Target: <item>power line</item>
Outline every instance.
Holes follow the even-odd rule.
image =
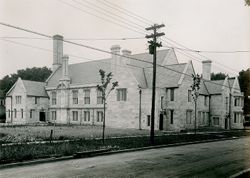
[[[114,40],[115,42],[115,40],[119,41],[126,40],[133,40],[144,39],[145,41],[145,37],[124,37],[122,38],[67,38],[67,40],[77,40],[81,41],[79,40],[86,41],[107,41],[111,40],[110,41]],[[51,40],[53,39],[43,38],[28,37],[22,36],[4,36],[0,37],[0,39],[21,39],[34,40],[32,39],[37,40]]]
[[[58,0],[59,2],[71,7],[80,11],[96,17],[105,21],[107,21],[111,23],[115,24],[121,27],[125,28],[129,30],[137,33],[144,34],[144,33],[138,31],[133,29],[134,28],[131,28],[122,24],[118,23],[106,18],[104,18],[88,11],[84,10],[69,3],[65,2],[62,0]]]
[[[136,27],[132,27],[138,29],[142,31],[143,31],[143,33],[140,32],[136,30],[131,30],[136,32],[144,35],[144,30],[142,30]],[[229,67],[222,64],[218,62],[214,61],[214,62],[219,64],[225,67],[225,68],[229,68]],[[234,69],[230,68],[230,73],[231,71],[231,70],[236,71],[235,74],[239,74],[237,73],[239,72]],[[194,58],[192,59],[196,58],[200,60],[201,61],[203,60],[197,57],[198,56],[193,56]],[[192,49],[187,48],[184,46],[186,49],[186,50],[193,51]],[[212,59],[207,58],[208,57],[202,56],[210,60]],[[165,37],[166,39],[170,40],[172,39],[169,39]],[[221,66],[217,66],[220,68],[221,68]],[[130,24],[126,23],[127,24],[131,26]],[[197,54],[201,56],[199,53]],[[63,2],[60,0],[59,0],[59,1]],[[71,7],[73,6],[71,5],[70,5]],[[130,28],[129,28],[130,30],[132,29]],[[63,3],[65,3],[64,1]],[[66,4],[68,4],[67,2]],[[124,23],[123,21],[122,23]],[[180,45],[179,43],[178,45]]]
[[[178,49],[184,51],[188,51],[196,53],[249,53],[250,51],[246,50],[240,50],[224,51],[215,51],[209,50],[211,51],[207,50],[202,50],[188,49],[176,47],[168,46],[164,45],[163,47]]]
[[[118,17],[127,21],[132,24],[133,24],[138,27],[143,28],[145,27],[141,25],[139,25],[139,24],[125,18],[121,16],[118,16],[120,15],[114,13],[110,11],[108,11],[105,9],[96,5],[97,4],[92,3],[89,1],[84,1],[82,0],[82,2],[92,5],[93,8],[93,6],[95,7],[102,10],[103,11],[108,13],[109,14],[115,15],[111,17],[113,18],[116,17],[114,18]],[[77,1],[78,0],[71,0],[77,3],[79,3],[83,5],[82,3]],[[100,12],[99,10],[93,9],[96,10],[98,13],[98,11]],[[102,11],[101,13],[103,13]]]
[[[205,57],[207,59],[212,60],[207,57],[200,54],[198,53],[201,52],[208,52],[212,53],[213,52],[217,52],[215,51],[202,51],[190,49],[184,46],[186,48],[178,48],[180,50],[187,50],[185,51],[195,52],[202,57]],[[121,7],[117,6],[117,5],[112,3],[105,0],[103,1],[110,4],[112,4],[114,6],[124,10],[127,12],[133,13],[134,15],[141,18],[142,17],[138,15]],[[238,74],[238,70],[237,72],[236,70],[224,65],[225,64],[222,64],[218,62],[214,61],[214,62],[219,64],[225,67],[225,68],[229,68],[231,73],[231,70],[236,71],[237,75]],[[234,51],[235,54],[235,52],[239,53],[240,52],[249,52],[247,51],[242,51],[238,50],[236,51]],[[172,41],[179,45],[180,45],[182,44],[176,43],[176,42],[172,40]],[[166,39],[170,40],[172,39],[166,38],[168,37],[165,37]],[[224,51],[220,52],[219,51],[216,53],[221,53]],[[226,52],[229,53],[233,53],[233,52]],[[99,2],[103,3],[100,1],[99,1]],[[174,47],[176,48],[178,47]],[[196,56],[195,58],[197,58]]]
[[[143,17],[138,15],[135,13],[119,6],[108,1],[104,0],[103,1],[99,0],[97,1],[105,5],[111,7],[109,8],[115,9],[115,10],[123,13],[130,17],[135,18],[145,24],[150,25],[154,23],[154,22]]]
[[[94,50],[105,53],[111,54],[122,57],[130,59],[135,60],[142,62],[147,63],[152,65],[154,63],[146,61],[141,59],[135,58],[131,56],[126,56],[119,54],[114,53],[106,50],[97,48],[90,46],[78,43],[66,40],[62,40],[63,42],[74,45],[82,47],[89,49]],[[6,26],[12,28],[30,33],[36,34],[37,35],[42,36],[53,39],[53,37],[52,36],[41,33],[26,29],[16,26],[15,26],[1,22],[0,23],[1,25]],[[174,72],[186,75],[187,76],[191,77],[193,76],[186,73],[180,72],[176,70],[170,68],[159,64],[155,64],[160,67],[165,68]],[[216,83],[209,80],[202,79],[203,81],[215,84],[215,85],[219,85],[224,86],[229,88],[231,88],[225,85]],[[236,88],[235,88],[235,89],[239,90]]]
[[[191,49],[173,40],[166,37],[165,36],[166,39],[174,43],[175,44],[176,44],[185,48],[186,49],[191,50]],[[224,66],[224,67],[234,71],[238,73],[238,71],[221,63],[216,61],[212,60],[213,61],[218,64]],[[201,57],[206,59],[211,60],[210,58],[207,57],[198,53],[196,54],[200,56],[201,56]]]

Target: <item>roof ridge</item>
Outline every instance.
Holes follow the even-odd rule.
[[[173,64],[165,65],[163,66],[167,66],[180,65],[185,65],[189,63],[179,63],[177,64]]]
[[[35,81],[31,80],[27,80],[21,79],[23,81],[34,82],[38,83],[42,83],[46,84],[46,82]]]

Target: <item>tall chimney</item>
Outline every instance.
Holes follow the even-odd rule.
[[[62,79],[60,80],[69,80],[68,64],[69,56],[68,55],[64,55],[62,58]]]
[[[206,61],[202,61],[202,78],[206,80],[211,80],[211,65],[212,61],[210,60],[204,60]]]
[[[120,56],[116,55],[121,53],[120,52],[121,47],[118,45],[112,45],[110,49],[111,49],[111,54],[112,52],[111,56],[112,60],[111,58],[111,69],[113,74],[115,75],[117,73],[116,69],[117,71],[117,65],[120,65]]]
[[[62,65],[63,48],[63,36],[59,35],[54,35],[53,38],[53,71],[55,71],[58,67]]]
[[[123,57],[123,60],[125,64],[130,64],[130,59],[129,58],[125,58],[131,56],[131,52],[132,53],[130,50],[124,49],[122,51],[122,55],[126,57]]]

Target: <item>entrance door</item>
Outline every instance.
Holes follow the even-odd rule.
[[[160,114],[159,123],[159,130],[163,130],[163,114]]]
[[[39,119],[40,121],[45,122],[45,112],[40,112]]]
[[[225,119],[225,129],[228,129],[228,119]]]

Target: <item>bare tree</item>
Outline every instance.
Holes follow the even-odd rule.
[[[197,125],[197,102],[199,95],[200,86],[201,78],[198,74],[194,75],[192,73],[193,82],[192,86],[191,84],[192,94],[193,100],[195,104],[195,121],[194,125],[195,133],[196,135]]]
[[[103,120],[103,125],[102,140],[104,145],[105,131],[105,123],[106,115],[105,117],[106,109],[106,103],[107,105],[106,101],[108,97],[112,90],[113,90],[118,86],[118,82],[117,81],[113,82],[112,83],[112,87],[108,89],[108,87],[112,79],[112,72],[111,72],[106,75],[106,72],[104,70],[100,69],[99,71],[101,78],[101,83],[102,83],[101,85],[97,85],[98,91],[99,89],[102,93],[103,109],[104,109]]]

